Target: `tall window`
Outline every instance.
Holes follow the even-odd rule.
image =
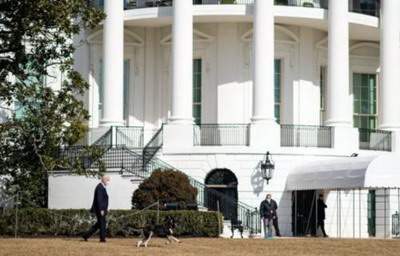
[[[274,81],[274,85],[275,111],[275,117],[278,123],[280,123],[281,105],[281,59],[275,59],[275,64],[274,62],[275,68]]]
[[[377,96],[376,83],[376,74],[354,73],[353,76],[354,111],[354,126],[358,128],[369,129],[376,129],[377,123],[377,104],[376,100]]]
[[[201,124],[201,111],[202,91],[202,60],[200,59],[194,59],[193,62],[193,115],[195,123],[196,124]]]
[[[320,121],[321,125],[323,125],[326,117],[326,92],[327,74],[327,70],[326,66],[321,66],[320,69]]]

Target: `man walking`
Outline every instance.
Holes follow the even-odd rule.
[[[108,209],[108,196],[106,188],[110,182],[110,176],[103,176],[100,183],[96,187],[94,195],[93,203],[90,212],[95,214],[97,218],[97,221],[86,234],[83,235],[83,238],[86,242],[99,228],[100,232],[100,242],[106,242],[106,217]]]
[[[272,198],[271,194],[267,194],[266,199],[261,203],[260,208],[260,215],[263,220],[264,228],[264,237],[265,239],[272,238],[272,226],[274,226],[275,230],[277,236],[281,236],[280,233],[278,224],[278,220],[277,211],[278,207],[276,201],[272,199]]]
[[[328,237],[325,231],[325,224],[324,226],[325,218],[325,210],[327,207],[327,206],[324,201],[324,197],[323,194],[320,194],[319,197],[317,204],[317,227],[316,229],[317,231],[320,226],[324,237]]]

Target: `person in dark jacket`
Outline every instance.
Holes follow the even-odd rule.
[[[328,237],[325,231],[325,224],[324,224],[326,216],[325,214],[325,210],[327,207],[327,206],[324,201],[324,197],[323,194],[320,194],[317,203],[317,229],[316,227],[317,231],[320,226],[324,237]]]
[[[94,197],[92,205],[90,212],[96,215],[98,221],[92,226],[88,232],[83,235],[83,238],[86,242],[99,228],[100,232],[100,242],[106,242],[106,217],[108,209],[108,196],[106,188],[110,182],[110,176],[103,176],[100,183],[95,187]]]
[[[264,228],[264,238],[267,239],[272,237],[272,226],[274,226],[275,230],[277,236],[280,236],[280,233],[278,223],[278,219],[277,212],[278,206],[275,200],[273,200],[271,194],[267,194],[266,199],[261,203],[260,208],[260,215],[263,220]]]

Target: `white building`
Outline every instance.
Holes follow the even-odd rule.
[[[110,192],[111,208],[130,208],[131,194],[140,182],[138,168],[130,166],[142,158],[139,149],[145,147],[145,165],[162,160],[187,174],[198,182],[206,184],[206,192],[201,191],[199,196],[209,198],[210,189],[218,190],[216,197],[224,194],[240,201],[238,218],[248,225],[242,212],[258,206],[269,191],[278,202],[280,226],[284,235],[301,235],[308,232],[313,223],[313,195],[322,192],[328,205],[326,224],[328,235],[346,237],[391,236],[391,215],[399,210],[400,169],[395,157],[400,151],[400,49],[399,44],[400,22],[400,1],[396,0],[227,0],[148,0],[124,1],[104,0],[104,7],[107,17],[98,30],[85,32],[77,40],[84,43],[76,53],[76,66],[92,86],[84,99],[91,114],[89,143],[126,145],[131,151],[115,154],[107,158],[114,179]],[[96,180],[59,173],[49,179],[49,203],[51,208],[89,208]],[[267,185],[262,178],[259,164],[269,150],[275,163],[275,175]],[[236,211],[237,205],[228,203],[222,209],[226,216]],[[209,200],[204,203],[213,209],[216,203]],[[355,153],[360,156],[350,158]]]

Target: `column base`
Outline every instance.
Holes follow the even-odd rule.
[[[163,126],[163,151],[166,152],[171,151],[175,151],[179,150],[179,151],[183,152],[187,149],[193,148],[193,125],[189,124],[172,123],[172,124],[169,123]]]
[[[350,155],[359,151],[359,133],[357,128],[349,127],[332,127],[332,140],[333,148],[338,151],[340,151],[345,155]]]
[[[256,148],[260,150],[267,151],[272,151],[278,149],[280,146],[280,125],[275,122],[270,122],[268,121],[264,122],[259,121],[253,122],[250,126],[250,147]]]

